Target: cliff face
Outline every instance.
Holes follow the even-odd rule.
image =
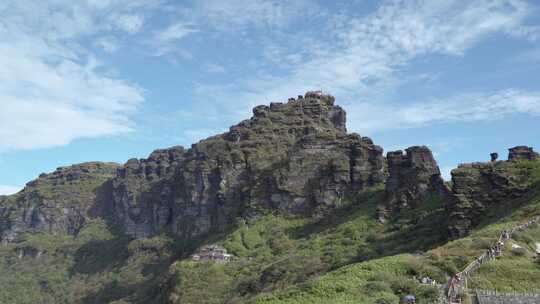
[[[426,199],[431,195],[445,195],[449,192],[444,183],[438,166],[430,150],[424,146],[414,146],[406,149],[405,154],[400,150],[387,153],[387,159],[389,176],[386,185],[386,205],[382,207],[379,216],[380,220],[384,220],[388,213],[397,212],[403,209],[411,208],[413,209],[419,206]]]
[[[114,207],[117,218],[128,234],[137,237],[144,237],[162,230],[168,230],[182,237],[189,238],[225,229],[237,217],[250,217],[266,210],[288,213],[311,214],[337,206],[347,196],[383,182],[385,178],[384,161],[381,148],[377,146],[368,138],[346,133],[345,120],[346,114],[339,106],[335,106],[333,96],[309,91],[302,99],[290,99],[288,103],[273,103],[269,106],[258,106],[253,109],[253,117],[230,128],[229,132],[206,139],[185,150],[180,147],[156,151],[147,159],[129,161],[114,181]]]
[[[463,164],[452,171],[452,190],[454,198],[449,204],[448,208],[450,222],[449,233],[452,238],[457,238],[468,234],[471,228],[477,225],[491,209],[503,206],[510,208],[514,207],[507,204],[523,196],[534,187],[534,181],[531,177],[531,170],[526,164],[519,161],[535,161],[539,159],[534,151],[528,147],[520,146],[509,149],[509,161],[495,161],[487,163],[481,163]]]
[[[90,215],[92,207],[96,205],[97,200],[107,200],[106,194],[111,190],[106,188],[106,182],[116,175],[116,171],[120,166],[116,164],[94,162],[59,168],[51,174],[41,174],[39,178],[28,183],[22,191],[15,195],[0,197],[0,242],[5,243],[18,241],[20,236],[24,233],[42,231],[56,233],[76,234],[81,228]]]

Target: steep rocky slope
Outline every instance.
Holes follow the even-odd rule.
[[[231,225],[235,217],[249,217],[269,211],[313,215],[338,206],[347,197],[381,183],[385,180],[384,161],[381,148],[373,144],[371,139],[354,134],[346,134],[345,111],[334,104],[334,97],[317,92],[308,92],[303,97],[284,103],[273,103],[269,106],[258,106],[253,109],[253,117],[231,127],[229,132],[206,139],[186,150],[180,147],[156,151],[147,159],[129,161],[114,182],[114,206],[118,220],[123,223],[126,233],[136,237],[149,236],[163,230],[171,231],[185,239],[223,230]]]
[[[0,197],[0,239],[1,243],[17,242],[22,233],[44,231],[42,232],[76,234],[83,226],[87,218],[91,216],[92,210],[99,202],[110,201],[110,179],[116,176],[116,172],[120,165],[112,163],[93,162],[59,168],[51,174],[41,174],[38,179],[27,183],[26,187],[16,195]]]
[[[450,222],[449,231],[451,237],[456,238],[465,236],[470,232],[471,228],[479,224],[491,212],[497,209],[503,209],[512,210],[527,201],[527,197],[538,181],[534,176],[533,167],[526,165],[530,162],[540,160],[532,148],[520,146],[509,149],[508,161],[496,161],[485,163],[462,164],[451,172],[452,176],[452,188],[453,196],[448,205],[448,209]]]

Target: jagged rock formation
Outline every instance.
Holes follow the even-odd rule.
[[[42,232],[76,234],[84,224],[97,200],[106,200],[111,198],[105,197],[111,190],[106,188],[106,182],[116,175],[116,171],[120,167],[118,164],[93,162],[59,168],[51,174],[41,174],[38,179],[29,182],[23,190],[16,195],[0,197],[0,243],[17,242],[21,235],[27,232]]]
[[[425,146],[414,146],[406,149],[405,154],[400,150],[387,153],[388,170],[389,176],[386,185],[387,200],[386,205],[381,211],[379,215],[380,220],[384,219],[388,212],[394,212],[406,208],[414,208],[429,196],[435,194],[442,195],[448,192],[443,180],[438,166],[430,150]]]
[[[182,237],[189,238],[225,229],[238,217],[256,216],[259,212],[272,211],[287,213],[312,214],[337,206],[349,195],[359,192],[385,181],[384,159],[381,148],[377,146],[368,138],[346,133],[344,110],[334,104],[334,97],[320,92],[309,92],[297,99],[291,99],[286,103],[273,103],[268,106],[258,106],[253,109],[253,117],[231,127],[229,132],[203,140],[186,150],[180,147],[156,151],[146,160],[130,160],[114,181],[114,202],[115,214],[127,233],[136,237],[144,237],[162,230],[168,230]]]
[[[476,225],[487,208],[509,199],[518,197],[530,189],[526,172],[514,169],[520,163],[513,160],[533,160],[540,159],[532,148],[522,146],[511,148],[508,162],[495,161],[496,155],[492,154],[492,162],[463,165],[452,172],[453,188],[451,194],[442,180],[438,166],[430,150],[424,146],[414,146],[402,151],[389,152],[385,160],[382,149],[369,138],[346,132],[346,112],[334,103],[334,97],[320,92],[309,92],[297,99],[292,98],[286,103],[272,103],[255,107],[251,118],[231,127],[229,131],[201,141],[188,149],[179,146],[155,151],[146,159],[131,159],[123,166],[105,163],[89,163],[60,168],[51,174],[43,174],[16,195],[0,197],[0,242],[16,242],[24,232],[44,231],[77,234],[88,217],[101,216],[121,227],[126,233],[134,237],[147,237],[165,230],[187,239],[225,230],[240,217],[249,218],[268,212],[314,216],[324,215],[328,211],[341,205],[342,201],[369,188],[386,182],[386,202],[380,209],[379,217],[382,221],[391,213],[407,208],[415,208],[431,195],[445,196],[450,222],[450,234],[454,237],[463,235]]]
[[[468,234],[471,228],[477,225],[482,219],[482,215],[491,208],[493,208],[521,197],[532,187],[529,169],[518,167],[513,161],[518,160],[535,160],[535,154],[531,148],[520,146],[518,147],[510,148],[509,161],[499,161],[487,163],[481,163],[463,164],[451,172],[452,178],[454,200],[450,201],[449,208],[448,206],[450,221],[449,233],[452,238],[457,238]]]
[[[540,155],[534,151],[532,147],[522,146],[517,146],[509,149],[509,153],[508,160],[540,160]]]

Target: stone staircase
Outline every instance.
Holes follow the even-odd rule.
[[[461,294],[467,290],[466,282],[473,273],[481,266],[486,263],[495,259],[502,254],[505,243],[516,233],[527,229],[534,224],[540,222],[540,216],[536,216],[525,223],[520,224],[510,229],[506,229],[501,232],[497,241],[491,248],[468,265],[460,272],[454,275],[450,280],[448,284],[447,297],[448,304],[457,304],[461,303]],[[501,303],[516,304],[527,304],[531,303],[540,304],[540,296],[535,295],[513,294],[508,294],[484,291],[475,294],[479,304],[497,304]]]

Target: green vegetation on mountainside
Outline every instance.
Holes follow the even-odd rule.
[[[533,292],[540,293],[540,264],[535,258],[536,242],[540,242],[540,225],[525,232],[519,233],[514,239],[517,241],[512,241],[505,246],[502,257],[481,267],[469,282],[469,288],[474,288],[486,290],[495,290],[507,292]],[[517,245],[522,247],[513,249],[511,245]]]
[[[421,303],[433,303],[438,295],[437,287],[427,286],[422,286],[412,277],[416,275],[430,275],[434,277],[443,277],[439,271],[431,265],[425,264],[422,258],[407,254],[402,254],[373,260],[343,267],[314,280],[293,287],[283,292],[281,291],[275,294],[261,295],[252,302],[257,304],[268,303],[285,303],[289,304],[312,303],[334,303],[338,304],[353,303],[397,303],[402,296],[408,294],[416,294]]]
[[[489,248],[496,240],[501,230],[512,227],[540,214],[540,162],[521,162],[516,165],[516,170],[530,170],[531,182],[536,185],[532,192],[508,204],[521,206],[508,214],[508,208],[498,208],[489,213],[483,224],[468,237],[453,241],[418,255],[407,254],[387,257],[354,264],[338,269],[313,280],[271,294],[260,295],[254,303],[277,304],[332,303],[340,304],[349,303],[398,303],[398,295],[413,293],[420,297],[420,303],[430,303],[436,294],[432,288],[419,286],[412,276],[429,276],[440,282],[445,282],[446,276],[458,272]],[[481,267],[469,282],[469,288],[505,291],[540,292],[538,282],[540,278],[540,263],[534,259],[535,244],[540,241],[540,225],[528,230],[517,234],[507,246],[502,257]],[[519,244],[524,250],[511,250],[512,243]],[[397,287],[395,282],[403,282],[404,287]],[[377,286],[378,293],[373,293],[372,286]]]
[[[148,303],[158,291],[157,286],[162,273],[166,272],[173,250],[172,240],[160,237],[131,241],[127,238],[113,234],[103,220],[95,220],[88,224],[77,236],[42,234],[27,234],[23,242],[0,248],[0,286],[10,286],[0,291],[0,303],[34,304],[41,303],[107,303],[126,298],[131,303]],[[42,252],[38,257],[37,252]]]
[[[480,225],[467,237],[446,243],[443,237],[446,233],[444,201],[439,197],[430,197],[418,210],[401,212],[398,216],[383,224],[376,220],[377,207],[384,199],[384,189],[374,189],[347,202],[327,215],[317,218],[288,217],[272,214],[240,220],[233,230],[188,244],[167,236],[134,240],[117,233],[101,219],[89,221],[76,236],[57,234],[26,234],[22,242],[0,247],[0,286],[10,286],[0,291],[0,303],[170,303],[174,304],[207,303],[303,304],[312,303],[397,303],[401,296],[411,293],[417,295],[420,303],[432,303],[438,295],[437,288],[421,285],[413,278],[427,276],[444,283],[450,275],[460,270],[489,247],[502,229],[512,226],[540,213],[540,163],[518,162],[515,170],[527,170],[536,190],[503,206],[488,211]],[[540,227],[518,234],[515,240],[524,250],[506,250],[502,258],[481,267],[469,282],[470,288],[527,291],[540,291],[536,283],[540,278],[540,265],[533,260],[533,252],[540,239]],[[222,243],[236,258],[229,264],[195,263],[186,258],[195,248],[204,243]]]
[[[513,202],[522,206],[508,213],[508,209],[500,208],[491,212],[481,227],[467,237],[451,242],[429,252],[432,260],[443,269],[455,271],[462,268],[484,252],[497,240],[501,230],[510,228],[526,221],[540,214],[540,162],[532,167],[534,171],[533,177],[536,188],[528,195]],[[490,290],[528,292],[540,292],[539,280],[540,282],[540,264],[535,258],[536,243],[540,243],[540,225],[534,225],[525,231],[519,232],[506,244],[502,256],[495,261],[485,264],[476,272],[468,283],[469,288]],[[512,249],[512,244],[518,245],[522,249]]]
[[[442,200],[437,197],[431,198],[416,216],[412,213],[405,213],[400,218],[385,224],[379,223],[376,219],[377,204],[383,199],[384,191],[375,189],[319,220],[311,219],[286,218],[270,215],[248,222],[243,222],[221,242],[237,258],[227,265],[216,265],[186,261],[175,263],[170,270],[173,275],[169,297],[172,303],[198,303],[196,299],[212,299],[206,303],[238,303],[268,301],[274,297],[271,293],[282,291],[294,285],[293,290],[311,289],[313,278],[350,264],[375,258],[419,250],[426,250],[441,242],[441,231],[432,227],[440,223],[443,209]],[[432,267],[422,265],[420,258],[405,255],[390,258],[389,267],[379,266],[390,271],[379,277],[375,271],[360,276],[358,280],[367,279],[367,296],[359,284],[346,298],[359,302],[380,299],[394,299],[410,292],[420,293],[420,299],[433,299],[437,294],[433,288],[424,288],[412,279],[413,275],[428,275],[443,280],[444,276],[442,272]],[[426,234],[426,238],[417,238],[418,233]],[[270,295],[260,298],[252,298],[257,295]],[[311,295],[305,303],[315,300]],[[380,259],[381,265],[386,264],[385,259]],[[327,295],[333,298],[335,291]],[[219,284],[214,280],[220,277]],[[205,288],[212,285],[216,288]],[[401,268],[393,270],[393,266]]]

